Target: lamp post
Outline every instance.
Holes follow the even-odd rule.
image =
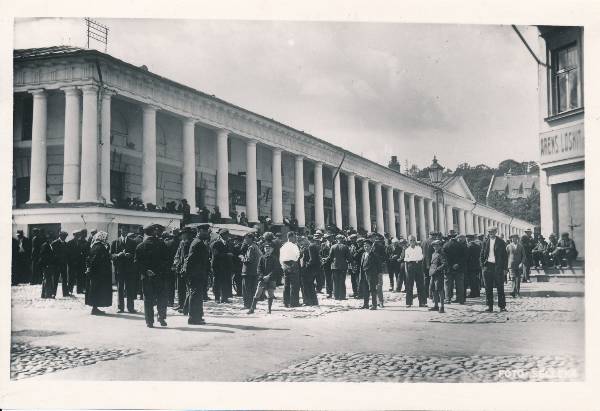
[[[433,161],[429,168],[429,175],[430,181],[435,185],[434,191],[436,198],[436,204],[444,204],[443,189],[438,185],[442,181],[443,173],[443,167],[439,164],[435,155],[434,156]],[[438,227],[438,231],[442,231],[440,228],[440,223],[439,206],[436,215],[436,226]]]

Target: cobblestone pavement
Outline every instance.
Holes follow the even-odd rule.
[[[93,350],[81,348],[54,346],[38,346],[23,342],[11,343],[11,379],[21,379],[76,367],[91,365],[103,361],[115,360],[140,353],[142,351],[135,349],[105,349]],[[29,334],[35,335],[35,332]]]
[[[575,381],[583,380],[583,361],[574,357],[554,356],[522,356],[518,355],[506,356],[413,356],[378,353],[323,353],[307,360],[300,362],[280,371],[267,373],[247,381],[308,382],[480,382],[508,382]]]
[[[494,323],[540,321],[557,321],[561,322],[584,321],[584,297],[560,297],[526,296],[514,298],[507,294],[507,304],[508,312],[500,313],[495,302],[495,313],[486,313],[485,292],[478,298],[469,298],[466,305],[450,304],[446,306],[446,313],[429,312],[415,305],[409,308],[405,306],[406,293],[384,291],[384,303],[402,307],[400,311],[423,311],[423,321],[450,323]],[[288,308],[283,307],[282,286],[276,290],[276,299],[273,305],[272,317],[289,318],[314,318],[333,313],[359,309],[363,301],[351,298],[344,300],[327,299],[324,294],[318,294],[319,306]],[[83,294],[72,297],[49,299],[40,299],[41,286],[22,285],[12,287],[12,305],[21,307],[52,308],[71,310],[90,310],[85,304]],[[217,304],[212,300],[204,303],[205,317],[230,318],[248,318],[241,297],[234,296],[229,304]],[[263,301],[258,303],[254,316],[266,315],[267,302]],[[135,308],[143,313],[143,300],[135,300]],[[116,292],[113,296],[113,306],[108,310],[117,311]],[[182,315],[169,308],[168,315]]]

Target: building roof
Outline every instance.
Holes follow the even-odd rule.
[[[505,175],[503,176],[496,176],[491,179],[487,195],[488,196],[493,192],[503,191],[504,192],[508,190],[509,194],[514,192],[516,190],[520,190],[522,186],[523,191],[539,187],[539,176],[531,174],[519,175]]]
[[[363,157],[344,148],[305,132],[306,131],[296,129],[288,125],[221,99],[213,95],[208,94],[191,87],[154,73],[148,70],[147,66],[137,66],[106,53],[93,49],[87,49],[65,45],[27,49],[17,49],[13,50],[13,62],[50,58],[66,56],[92,56],[102,57],[135,70],[142,72],[155,78],[185,89],[193,93],[198,94],[205,98],[221,103],[242,111],[256,116],[285,128],[317,140],[343,153],[351,154],[360,158],[378,167],[397,173],[403,177],[425,185],[434,186],[431,182],[417,178],[393,169],[369,159]]]

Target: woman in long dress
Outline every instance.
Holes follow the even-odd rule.
[[[106,313],[98,309],[98,307],[108,307],[112,305],[112,276],[111,263],[108,240],[108,234],[103,231],[99,231],[94,236],[92,241],[88,258],[87,275],[88,280],[86,289],[85,302],[87,306],[92,306],[91,315],[102,315]]]

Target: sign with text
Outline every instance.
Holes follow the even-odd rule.
[[[571,126],[554,130],[540,134],[540,161],[542,164],[582,156],[584,155],[584,130],[583,123]]]

